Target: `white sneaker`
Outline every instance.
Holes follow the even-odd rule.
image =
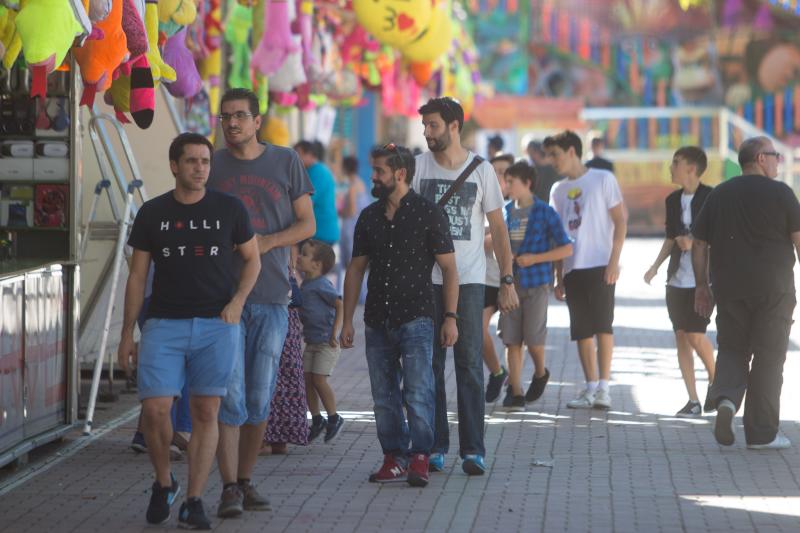
[[[746,448],[753,450],[771,450],[786,449],[791,447],[791,441],[781,433],[779,431],[775,438],[772,442],[765,444],[748,444]]]
[[[714,436],[718,443],[722,445],[729,446],[735,442],[735,438],[734,417],[736,409],[734,403],[727,399],[723,399],[718,405],[714,428]]]
[[[602,388],[598,388],[595,393],[592,407],[598,409],[610,409],[611,405],[611,400],[610,396],[609,391]]]
[[[593,407],[595,399],[595,394],[588,389],[584,389],[576,398],[568,402],[567,403],[567,407],[573,409],[590,409]]]

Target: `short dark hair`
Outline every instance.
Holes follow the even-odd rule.
[[[523,160],[510,166],[506,171],[506,175],[517,178],[528,184],[530,191],[533,192],[537,181],[537,176],[536,169]]]
[[[260,115],[259,108],[260,108],[258,96],[251,90],[243,88],[233,88],[227,90],[223,95],[220,102],[220,109],[223,104],[229,101],[242,100],[247,100],[250,111],[254,118]]]
[[[458,122],[459,133],[462,130],[464,122],[464,114],[462,106],[457,100],[447,96],[434,98],[429,99],[427,103],[422,105],[418,110],[419,114],[424,115],[428,114],[439,113],[447,126],[454,121]]]
[[[313,148],[316,158],[321,161],[324,161],[325,157],[325,148],[321,141],[315,139],[312,143]]]
[[[605,140],[601,137],[596,137],[592,139],[591,143],[591,147],[594,148],[598,146],[605,146]]]
[[[359,163],[358,159],[354,156],[345,156],[342,161],[342,167],[345,173],[350,174],[357,174],[359,169]]]
[[[527,144],[526,151],[530,151],[533,150],[537,153],[539,154],[543,154],[542,142],[536,140],[532,140]]]
[[[320,262],[322,265],[321,275],[325,275],[330,272],[335,264],[336,258],[333,248],[328,244],[315,239],[310,239],[304,242],[304,245],[309,245],[312,249],[312,260]]]
[[[309,154],[313,156],[317,159],[320,159],[318,155],[318,151],[313,142],[306,140],[301,140],[294,145],[294,149],[305,154]]]
[[[196,133],[187,132],[180,134],[174,138],[169,148],[169,160],[177,163],[183,154],[184,148],[187,145],[205,145],[209,150],[209,156],[213,155],[214,149],[213,144],[203,135]]]
[[[488,140],[488,146],[499,151],[503,149],[504,145],[504,141],[502,137],[498,134],[491,136]]]
[[[580,159],[582,155],[582,142],[579,136],[571,130],[566,130],[556,135],[546,137],[543,142],[544,148],[554,147],[557,146],[566,152],[570,147],[574,147],[575,155]]]
[[[675,152],[674,157],[679,157],[689,164],[694,165],[698,176],[701,176],[707,168],[707,157],[705,152],[701,148],[693,146],[685,146],[680,148]]]
[[[502,153],[495,156],[490,159],[490,165],[498,161],[505,161],[512,165],[514,164],[515,160],[514,155],[507,153]]]
[[[380,158],[386,158],[386,163],[393,172],[402,168],[406,169],[406,183],[411,184],[415,171],[415,158],[409,149],[398,145],[390,143],[381,147],[374,148],[371,153],[371,158],[374,160]]]
[[[744,166],[755,162],[766,144],[769,140],[767,137],[761,136],[746,139],[740,146],[738,154],[738,160],[740,167],[744,168]]]

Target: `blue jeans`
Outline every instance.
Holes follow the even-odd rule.
[[[366,327],[366,355],[372,392],[378,437],[384,454],[391,454],[404,460],[409,451],[409,440],[411,454],[429,454],[434,439],[433,418],[435,397],[432,367],[433,320],[427,317],[420,317],[393,329]],[[403,412],[403,403],[407,409],[408,423]],[[402,393],[400,388],[401,380],[403,384]]]
[[[280,304],[245,304],[241,318],[243,350],[239,350],[235,357],[235,363],[228,385],[228,391],[221,404],[219,416],[219,421],[229,426],[256,425],[268,419],[270,404],[275,388],[283,345],[288,331],[288,306]]]
[[[467,284],[459,286],[459,298],[457,307],[459,336],[454,348],[454,358],[457,387],[458,423],[460,448],[459,453],[462,458],[467,454],[476,454],[485,455],[484,438],[484,381],[482,351],[482,313],[484,305],[484,284]],[[437,340],[442,325],[444,312],[442,285],[434,285],[434,307],[435,335],[433,341],[433,369],[436,387],[435,442],[431,453],[447,453],[449,449],[449,432],[444,372],[445,367],[446,351]]]

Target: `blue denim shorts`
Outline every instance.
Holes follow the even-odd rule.
[[[229,324],[218,318],[166,319],[152,318],[145,322],[139,346],[138,373],[138,395],[139,399],[180,396],[185,382],[190,395],[209,396],[226,396],[227,386],[236,358],[234,354],[240,352],[241,333],[239,324]]]
[[[228,393],[222,401],[219,416],[220,422],[232,426],[240,426],[244,424],[256,425],[267,420],[271,401],[275,388],[281,355],[288,329],[288,306],[280,304],[246,304],[243,310],[241,324],[242,345],[244,350],[239,350],[228,384]]]

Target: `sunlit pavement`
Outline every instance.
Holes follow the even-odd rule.
[[[798,446],[782,452],[746,451],[739,417],[735,445],[726,449],[716,444],[711,433],[712,415],[689,421],[672,416],[688,400],[677,365],[671,329],[663,299],[665,264],[650,287],[641,278],[660,247],[658,240],[629,239],[624,248],[622,277],[617,287],[616,338],[611,411],[571,411],[564,406],[583,382],[574,344],[569,342],[567,312],[562,303],[550,305],[547,362],[553,377],[542,399],[523,413],[506,414],[499,405],[487,406],[486,435],[488,473],[481,477],[466,477],[455,452],[447,456],[445,473],[433,474],[428,488],[418,489],[401,484],[382,486],[367,483],[367,476],[380,465],[381,453],[375,433],[361,334],[358,348],[344,353],[332,379],[341,413],[347,418],[342,435],[330,445],[315,443],[306,448],[289,447],[289,455],[260,458],[253,481],[272,499],[273,512],[246,513],[242,519],[213,520],[216,531],[600,531],[800,531],[800,426],[799,361],[800,331],[795,331],[786,366],[782,406],[782,430]],[[0,486],[0,531],[146,531],[144,517],[152,476],[147,457],[133,455],[127,447],[135,425],[135,418],[26,480]],[[451,427],[451,451],[458,451],[454,373],[449,359],[447,371]],[[205,500],[210,513],[214,513],[221,486],[216,470],[211,477]],[[707,386],[705,372],[697,359],[698,390],[702,398]],[[186,485],[185,461],[174,468],[182,484]],[[533,372],[527,360],[524,376]],[[174,511],[169,527],[177,525]]]

